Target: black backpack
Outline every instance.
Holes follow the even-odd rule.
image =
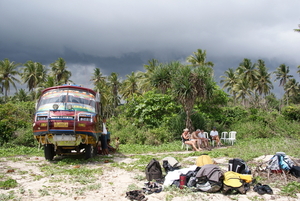
[[[228,171],[231,171],[236,172],[242,174],[251,174],[251,172],[245,161],[241,160],[243,159],[233,158],[235,159],[230,159],[229,162]]]
[[[155,180],[159,180],[162,179],[162,169],[160,163],[156,159],[152,159],[148,164],[145,169],[146,179],[149,181]]]

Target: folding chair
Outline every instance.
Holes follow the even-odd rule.
[[[227,139],[228,133],[229,132],[222,132],[221,135],[220,141],[222,141],[223,139],[224,144],[225,144],[228,138]]]
[[[236,143],[236,133],[238,132],[234,131],[230,131],[229,134],[229,138],[228,136],[227,140],[230,145],[230,142],[232,146],[234,143],[235,141]]]

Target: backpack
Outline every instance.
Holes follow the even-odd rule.
[[[229,162],[228,171],[231,171],[243,174],[251,174],[251,172],[249,168],[244,160],[237,158],[233,158],[235,159],[230,159]]]
[[[155,180],[159,180],[162,179],[162,169],[160,164],[157,160],[153,158],[148,164],[145,169],[146,179],[149,181]]]
[[[210,156],[206,154],[203,154],[199,156],[196,160],[196,165],[199,167],[201,167],[207,164],[213,164],[213,161]]]
[[[223,190],[223,194],[229,194],[233,192],[241,193],[242,194],[246,194],[246,193],[250,188],[250,184],[249,184],[252,180],[252,176],[250,175],[243,175],[236,172],[230,171],[224,173]]]
[[[196,188],[201,191],[204,191],[210,193],[217,192],[221,190],[223,182],[223,178],[224,178],[222,170],[216,165],[214,164],[207,164],[203,166],[202,166],[200,170],[197,172],[196,177],[197,177]]]
[[[181,164],[173,157],[164,157],[166,158],[162,159],[163,163],[163,167],[166,173],[168,173],[168,171],[173,171],[179,169],[180,169]]]
[[[276,154],[272,156],[272,158],[268,161],[267,165],[267,169],[269,169],[273,172],[277,173],[281,173],[283,171],[281,170],[289,171],[294,165],[293,161],[287,156],[286,156],[284,152],[277,152]]]

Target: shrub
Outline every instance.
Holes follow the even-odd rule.
[[[289,105],[291,106],[286,106],[282,108],[282,115],[289,120],[291,120],[300,121],[300,105]]]

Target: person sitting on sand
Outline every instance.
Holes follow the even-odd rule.
[[[181,135],[183,140],[185,144],[191,145],[194,151],[200,151],[196,146],[197,141],[196,143],[196,141],[191,141],[190,138],[189,129],[185,128],[183,131],[182,135]]]

